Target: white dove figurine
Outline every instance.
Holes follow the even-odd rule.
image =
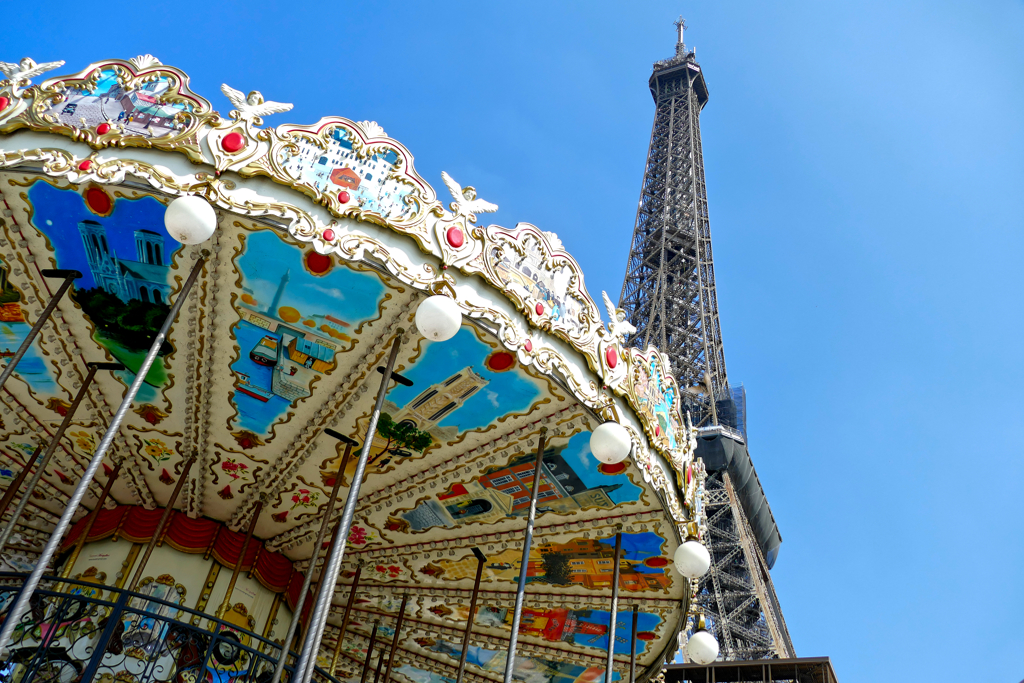
[[[276,113],[288,111],[293,108],[293,104],[270,101],[265,101],[260,91],[252,91],[246,96],[226,84],[222,84],[221,89],[224,94],[235,107],[240,120],[248,121],[258,126],[263,124],[261,117]]]
[[[0,69],[11,83],[11,92],[16,98],[20,93],[19,86],[26,87],[31,84],[31,79],[53,69],[63,66],[64,61],[56,61],[37,64],[33,59],[26,57],[17,64],[5,62],[0,62]]]
[[[462,187],[455,181],[446,172],[442,171],[441,175],[452,196],[456,200],[450,204],[451,211],[457,216],[465,216],[470,223],[476,223],[476,214],[493,212],[499,209],[497,205],[477,198],[476,190],[472,186]]]
[[[621,342],[629,335],[635,333],[636,329],[632,324],[627,321],[627,317],[624,311],[615,307],[607,293],[602,291],[603,300],[610,319],[608,326],[608,330],[610,334]]]

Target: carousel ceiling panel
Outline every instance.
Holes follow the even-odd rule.
[[[418,682],[455,673],[476,565],[474,547],[485,555],[480,611],[469,657],[472,676],[493,681],[503,668],[536,452],[545,439],[536,531],[528,562],[528,607],[521,630],[520,675],[540,682],[591,677],[607,649],[614,536],[624,533],[616,653],[627,658],[631,603],[639,604],[640,662],[653,667],[672,645],[692,588],[668,567],[681,537],[698,532],[701,471],[692,465],[693,433],[679,413],[679,392],[660,352],[626,347],[629,326],[607,298],[608,325],[583,285],[582,272],[553,235],[523,223],[512,230],[476,226],[476,215],[496,208],[445,175],[454,200],[446,209],[413,167],[411,154],[374,124],[330,117],[310,126],[262,128],[262,117],[288,109],[226,88],[235,110],[223,118],[190,89],[184,73],[143,58],[102,62],[79,73],[8,93],[0,114],[0,232],[0,356],[13,353],[59,285],[43,268],[75,269],[82,273],[2,391],[0,483],[10,479],[59,425],[86,380],[89,361],[117,361],[125,370],[97,372],[23,520],[19,547],[28,552],[45,538],[100,440],[188,272],[200,256],[206,263],[129,412],[87,504],[92,506],[115,461],[125,465],[111,492],[116,503],[163,506],[190,458],[194,458],[178,507],[242,528],[262,501],[255,535],[305,567],[335,482],[341,477],[340,501],[348,493],[390,345],[400,343],[396,369],[405,382],[392,384],[373,440],[331,621],[335,625],[358,565],[363,566],[353,630],[359,636],[343,650],[343,664],[355,668],[375,620],[390,629],[403,593],[411,597],[399,674]],[[218,210],[218,230],[206,244],[183,247],[164,228],[165,205],[183,194],[201,194]],[[465,314],[460,332],[448,342],[430,342],[417,333],[413,315],[424,296],[443,292],[457,300]],[[601,464],[590,450],[590,431],[611,418],[627,427],[633,442],[632,457],[617,465]],[[345,445],[324,432],[329,428],[357,442],[343,472]]]

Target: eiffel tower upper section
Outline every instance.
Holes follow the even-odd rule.
[[[688,50],[683,41],[684,22],[679,22],[675,57],[655,63],[648,85],[657,107],[624,283],[619,304],[637,330],[629,343],[642,348],[652,343],[670,357],[678,382],[690,401],[689,408],[696,424],[707,422],[714,412],[714,400],[728,386],[717,303],[700,130],[699,114],[708,99],[707,86],[693,50]]]

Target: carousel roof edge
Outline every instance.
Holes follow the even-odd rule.
[[[323,253],[338,253],[345,259],[381,257],[371,249],[353,253],[344,228],[353,221],[374,224],[414,239],[421,251],[437,258],[442,267],[402,279],[424,291],[467,291],[451,273],[478,277],[500,292],[528,322],[460,300],[469,317],[492,320],[502,341],[525,362],[548,372],[559,369],[578,397],[605,419],[621,416],[622,400],[637,415],[641,431],[674,471],[688,505],[695,431],[680,413],[681,395],[666,357],[653,347],[641,351],[625,343],[633,329],[605,292],[601,294],[610,322],[603,323],[599,307],[584,286],[583,271],[554,234],[522,222],[513,229],[477,225],[477,215],[494,211],[498,206],[477,197],[476,190],[442,174],[452,198],[446,209],[429,183],[415,171],[412,153],[375,123],[328,116],[311,125],[286,124],[262,128],[265,117],[290,110],[292,105],[268,101],[256,90],[245,95],[225,84],[221,89],[234,107],[226,117],[213,110],[211,102],[190,89],[188,74],[147,54],[126,60],[114,59],[95,62],[79,72],[32,83],[33,79],[62,66],[64,62],[37,63],[27,58],[0,83],[0,137],[26,131],[59,135],[81,144],[66,149],[37,147],[0,152],[0,170],[32,167],[76,185],[124,183],[128,176],[169,195],[201,194],[220,208],[270,220]],[[316,207],[312,209],[289,201],[262,205],[237,187],[232,178],[269,180],[305,195]],[[160,165],[122,157],[128,148],[178,153],[203,169],[183,178]],[[571,372],[556,348],[531,329],[549,333],[583,355],[600,384]],[[664,477],[663,468],[647,458],[645,476]]]

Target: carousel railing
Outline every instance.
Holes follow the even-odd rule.
[[[0,683],[27,683],[39,681],[58,683],[130,682],[137,683],[266,683],[272,679],[281,646],[229,622],[144,593],[132,592],[91,582],[47,576],[32,597],[30,609],[15,628],[6,659],[0,663]],[[5,621],[28,574],[0,572],[0,624]],[[312,680],[322,683],[338,683],[337,679],[317,667]],[[289,680],[298,655],[291,651],[281,680]]]

